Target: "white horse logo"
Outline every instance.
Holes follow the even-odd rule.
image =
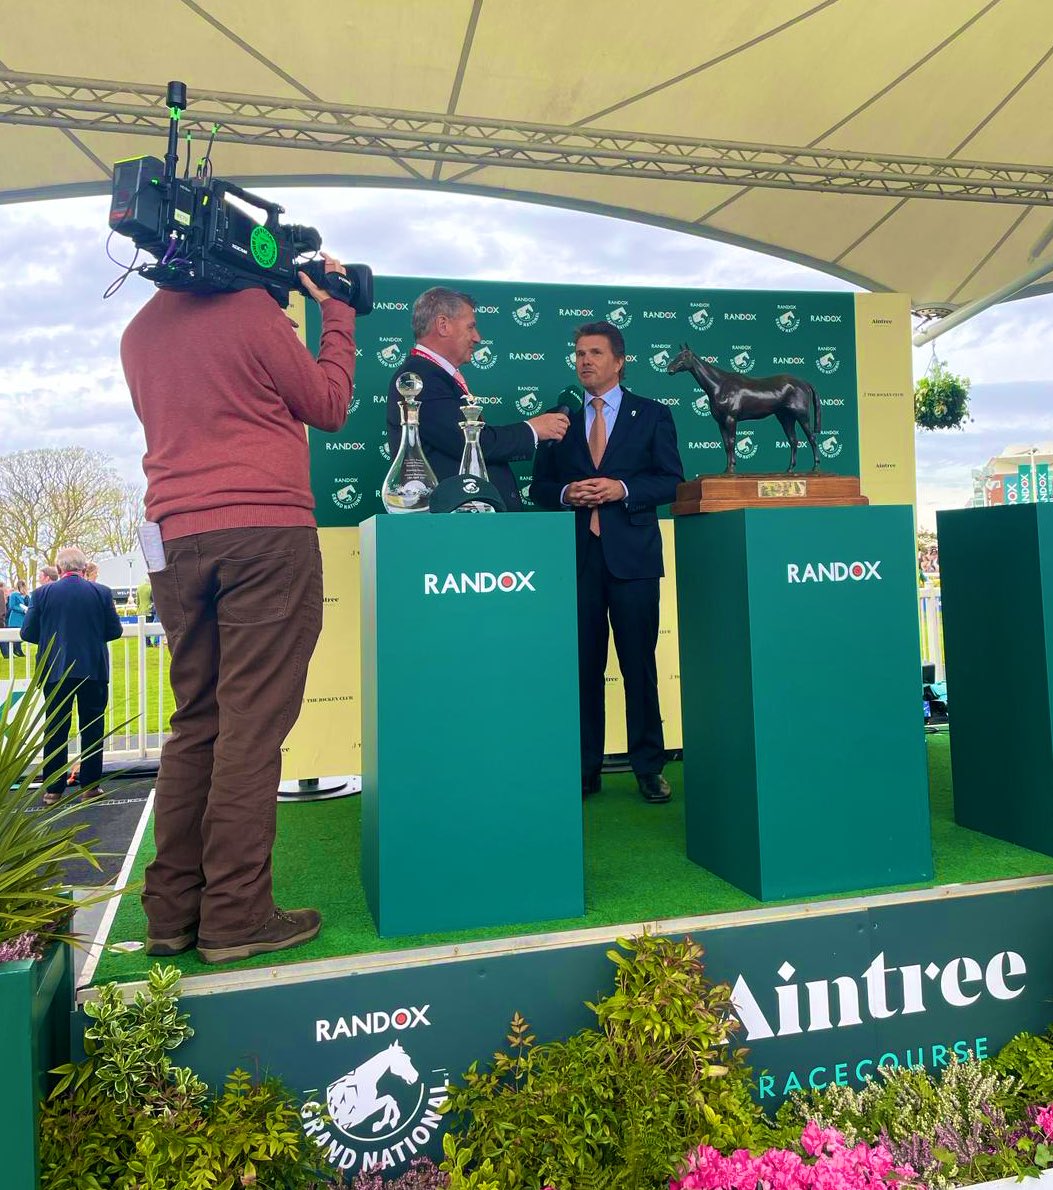
[[[358,1124],[369,1119],[378,1112],[382,1112],[381,1118],[370,1125],[374,1134],[386,1128],[396,1128],[401,1120],[401,1113],[397,1102],[392,1095],[378,1095],[377,1085],[383,1075],[390,1072],[410,1085],[418,1081],[419,1076],[409,1056],[397,1040],[327,1087],[327,1101],[329,1113],[335,1125],[347,1134]]]

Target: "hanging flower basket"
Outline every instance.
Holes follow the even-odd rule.
[[[964,428],[964,424],[969,421],[968,408],[969,378],[955,376],[941,363],[935,361],[927,374],[919,380],[915,388],[915,422],[919,427],[930,430],[956,428]]]

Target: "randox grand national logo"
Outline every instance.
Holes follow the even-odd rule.
[[[542,401],[536,389],[530,386],[518,386],[518,395],[514,402],[515,410],[525,418],[530,418],[540,413],[542,409]]]
[[[358,477],[336,477],[333,481],[335,486],[332,495],[333,504],[346,511],[354,510],[361,502],[363,497]]]
[[[690,407],[693,413],[700,417],[708,417],[710,414],[710,402],[708,394],[702,393],[690,402]]]
[[[708,330],[713,326],[714,319],[709,302],[702,303],[691,303],[692,310],[688,317],[688,324],[694,331],[703,332]]]
[[[620,330],[624,330],[632,323],[633,317],[627,302],[609,299],[606,320]]]
[[[839,437],[839,430],[823,431],[818,440],[819,453],[826,459],[835,459],[842,453],[843,445]]]
[[[732,345],[730,361],[732,367],[735,371],[745,374],[751,372],[756,365],[756,357],[752,345],[747,344]]]
[[[748,460],[753,458],[757,453],[759,446],[752,430],[741,432],[741,436],[737,439],[735,447],[735,454],[738,459],[743,460]]]
[[[775,325],[781,332],[789,334],[794,332],[801,326],[801,320],[795,304],[779,304],[776,308]]]
[[[534,326],[540,318],[540,309],[535,298],[514,297],[512,313],[513,321],[520,327],[528,328]]]
[[[837,358],[836,349],[832,347],[820,347],[818,350],[818,356],[816,362],[816,366],[821,373],[828,375],[836,373],[840,366],[840,360]]]
[[[493,340],[483,340],[473,351],[469,362],[475,367],[481,370],[489,370],[497,363],[497,355],[493,349]]]
[[[428,1146],[443,1124],[440,1110],[447,1098],[447,1069],[426,1068],[418,1055],[426,1051],[428,1039],[412,1031],[430,1027],[430,1005],[410,1006],[315,1022],[316,1043],[337,1043],[343,1071],[327,1085],[323,1096],[316,1089],[300,1109],[302,1128],[331,1167],[344,1173],[398,1171]]]
[[[650,365],[655,372],[664,373],[672,357],[672,345],[667,343],[650,344],[648,357]]]
[[[406,354],[403,348],[403,342],[402,337],[382,336],[379,341],[381,345],[378,349],[376,354],[378,362],[387,368],[394,369],[400,366],[406,360]]]

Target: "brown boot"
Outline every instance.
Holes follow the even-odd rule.
[[[197,943],[198,954],[204,962],[215,964],[236,961],[297,946],[314,938],[319,932],[321,924],[321,914],[316,909],[300,909],[288,911],[276,908],[271,917],[253,932],[239,940],[222,943],[211,941],[199,936]]]

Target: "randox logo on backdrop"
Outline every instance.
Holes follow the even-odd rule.
[[[818,440],[819,453],[826,459],[835,459],[842,453],[843,445],[839,437],[839,431],[833,430],[822,432]]]
[[[692,311],[688,316],[688,323],[691,328],[700,332],[706,331],[712,327],[714,319],[709,302],[696,304],[692,302]]]
[[[800,356],[774,356],[772,360],[772,364],[777,367],[796,366],[802,366],[806,363],[804,357]]]
[[[518,325],[525,328],[534,326],[540,318],[540,311],[535,298],[527,298],[513,297],[514,306],[512,312],[513,321]]]
[[[364,451],[366,448],[366,442],[350,441],[326,441],[324,447],[326,451]]]
[[[393,369],[398,367],[406,360],[406,354],[403,348],[401,337],[388,337],[381,337],[379,341],[382,345],[377,351],[377,359],[383,366]]]
[[[835,373],[839,369],[840,363],[836,353],[836,349],[832,347],[820,347],[818,350],[818,357],[816,361],[816,366],[821,373],[829,375]]]
[[[473,351],[469,362],[475,367],[481,370],[487,370],[493,367],[497,361],[497,356],[493,349],[493,340],[483,340]]]
[[[536,390],[528,386],[519,386],[518,391],[520,395],[516,398],[514,404],[516,409],[522,416],[527,418],[532,417],[540,413],[542,409],[542,402]]]
[[[619,329],[627,328],[632,323],[633,317],[627,302],[609,300],[606,320]]]
[[[545,359],[545,352],[510,352],[508,357],[509,361],[518,362],[543,362]]]
[[[530,484],[526,483],[521,486],[519,490],[520,497],[524,507],[529,508],[535,507],[530,496]]]
[[[374,303],[374,310],[380,310],[402,312],[409,312],[409,306],[407,302],[403,301],[379,301]]]
[[[642,313],[643,320],[656,319],[675,321],[676,316],[676,312],[672,310],[649,310],[645,309]]]
[[[300,1108],[302,1127],[330,1165],[343,1172],[395,1171],[412,1160],[432,1139],[442,1126],[441,1108],[447,1098],[447,1069],[422,1070],[411,1030],[430,1026],[428,1005],[399,1008],[315,1022],[316,1043],[350,1042],[353,1065],[326,1087],[324,1104],[311,1098]]]
[[[775,324],[779,330],[785,333],[793,333],[801,326],[801,320],[795,304],[779,304],[776,308]]]
[[[445,595],[450,594],[463,595],[468,593],[487,594],[496,592],[509,593],[527,590],[536,592],[533,582],[536,571],[525,572],[517,571],[494,572],[448,573],[444,576],[433,573],[425,573],[423,577],[425,595]]]
[[[390,445],[386,437],[385,437],[378,447],[378,453],[383,460],[390,462],[391,458],[391,454]]]
[[[856,581],[883,580],[879,570],[881,560],[876,561],[854,561],[850,563],[839,561],[823,563],[788,563],[787,568],[787,583],[824,582],[843,582],[850,579]]]
[[[363,494],[359,487],[360,482],[357,477],[338,477],[333,480],[335,488],[332,494],[333,503],[339,508],[349,511],[357,507],[362,502]]]
[[[667,366],[672,358],[671,344],[651,344],[649,351],[649,363],[653,370],[660,373],[665,373]]]
[[[594,318],[595,312],[593,308],[570,308],[560,307],[558,310],[558,316],[584,320],[590,320]]]
[[[361,403],[361,398],[358,394],[353,394],[347,410],[349,416],[357,411]]]
[[[710,403],[708,394],[703,393],[690,402],[690,408],[697,416],[704,417],[709,416],[710,412]]]
[[[735,453],[737,458],[743,460],[748,460],[753,458],[757,453],[759,446],[755,438],[753,431],[746,431],[736,440]]]
[[[756,360],[752,346],[748,344],[732,345],[730,361],[733,368],[740,373],[749,373],[755,368]]]
[[[693,440],[688,442],[688,449],[694,450],[723,449],[723,443],[711,440],[701,441],[695,441]]]

